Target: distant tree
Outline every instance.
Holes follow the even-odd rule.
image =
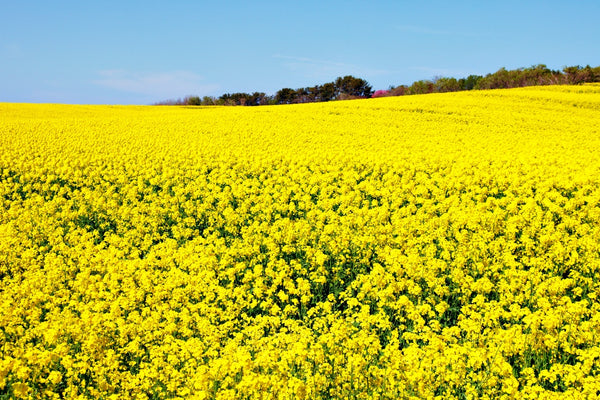
[[[566,83],[571,84],[579,84],[587,82],[596,82],[600,81],[600,77],[598,74],[600,71],[600,67],[592,68],[588,65],[585,67],[577,66],[565,67],[563,71],[565,75],[565,79]]]
[[[563,71],[566,83],[570,84],[574,84],[578,83],[579,79],[578,75],[581,68],[580,66],[571,66],[567,67],[563,67]]]
[[[439,77],[434,80],[434,92],[454,92],[460,90],[460,86],[458,80],[455,78]]]
[[[306,98],[308,102],[314,102],[318,101],[318,99],[320,92],[320,88],[319,84],[314,86],[305,88],[306,94]]]
[[[374,98],[381,97],[385,97],[389,95],[389,91],[387,90],[376,90],[372,95],[371,97]]]
[[[241,92],[236,93],[232,94],[232,98],[234,101],[235,105],[239,105],[244,106],[248,103],[251,96],[250,94]]]
[[[479,75],[470,75],[466,78],[462,78],[458,80],[458,85],[459,83],[460,90],[473,90],[476,86],[477,84],[483,77]]]
[[[480,79],[474,89],[493,89],[506,88],[510,87],[510,73],[503,67],[494,73],[488,74],[484,77]]]
[[[336,94],[336,90],[335,85],[333,82],[329,82],[324,84],[319,87],[319,93],[317,98],[318,100],[316,101],[326,102],[335,99]]]
[[[584,67],[582,73],[583,71],[582,78],[583,82],[588,83],[593,82],[594,80],[594,72],[590,65],[586,65],[586,67]]]
[[[362,97],[367,98],[371,96],[372,92],[372,88],[366,80],[348,75],[343,77],[339,77],[335,80],[334,84],[336,92],[336,98],[345,97]]]
[[[169,100],[165,100],[154,103],[154,105],[177,105],[179,101],[180,103],[181,101],[181,99],[177,100],[178,99],[167,99]]]
[[[211,96],[204,96],[202,99],[201,104],[205,106],[214,105],[218,104],[217,103],[216,101],[217,99]]]
[[[267,105],[269,100],[267,95],[263,92],[254,92],[253,94],[249,96],[246,105],[252,106]]]
[[[582,68],[578,66],[572,67],[565,67],[562,72],[549,69],[545,64],[538,64],[527,68],[522,68],[511,70],[507,70],[503,67],[494,73],[489,74],[478,80],[474,87],[476,89],[486,89],[509,88],[566,83],[572,84],[591,81],[593,73],[590,66],[584,73]]]
[[[245,106],[251,97],[251,95],[247,93],[238,92],[233,94],[226,93],[219,97],[218,104],[234,106],[236,105],[240,105]]]
[[[593,82],[600,82],[600,66],[594,68],[592,68],[593,80]]]
[[[230,93],[223,93],[218,99],[218,104],[221,105],[233,105],[233,101]]]
[[[309,101],[309,92],[308,88],[299,88],[295,90],[294,101],[292,102],[297,103],[305,103]]]
[[[520,87],[538,85],[547,85],[553,83],[553,71],[548,68],[545,64],[537,64],[527,68],[516,69],[516,82],[513,82],[511,86],[514,87]]]
[[[435,87],[433,82],[429,80],[420,80],[415,82],[414,81],[412,85],[411,86],[407,88],[406,94],[414,95],[415,94],[423,94],[432,93],[435,91]]]
[[[288,88],[281,88],[275,95],[275,100],[277,104],[290,104],[294,102],[295,102],[296,96],[296,92],[294,89]]]
[[[406,95],[408,90],[408,86],[404,85],[398,85],[400,86],[390,88],[389,93],[390,96],[401,96]]]
[[[183,103],[186,105],[197,106],[201,105],[201,101],[200,97],[196,96],[188,96],[184,99]]]

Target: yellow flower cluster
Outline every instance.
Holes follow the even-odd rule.
[[[284,106],[244,107],[69,106],[0,103],[0,398],[147,399],[357,399],[592,398],[600,395],[600,106],[599,84],[481,91]]]

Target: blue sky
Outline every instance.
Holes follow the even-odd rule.
[[[600,65],[600,1],[376,1],[214,1],[9,1],[2,1],[0,16],[0,102],[38,102],[100,104],[147,104],[188,95],[220,95],[224,93],[262,91],[271,94],[284,87],[296,88],[324,83],[349,74],[366,79],[376,90],[442,75],[458,77],[493,72],[504,66],[509,69],[543,63],[556,70],[568,65]]]

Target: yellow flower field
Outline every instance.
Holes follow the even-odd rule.
[[[238,107],[77,106],[0,103],[0,398],[143,399],[357,399],[594,398],[600,396],[600,130],[600,84],[479,91],[284,106]]]

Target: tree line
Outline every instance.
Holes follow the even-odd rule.
[[[233,105],[250,106],[303,103],[363,98],[369,98],[373,94],[372,87],[366,80],[348,75],[343,77],[338,77],[335,81],[313,86],[294,89],[290,88],[283,88],[279,90],[273,95],[268,95],[263,92],[245,93],[241,92],[224,94],[218,97],[208,96],[201,97],[197,96],[189,96],[182,99],[174,100],[170,100],[158,103],[158,105]]]
[[[282,88],[273,95],[268,95],[263,92],[245,93],[241,92],[224,94],[218,97],[208,96],[188,96],[182,99],[164,101],[155,104],[160,105],[233,105],[250,106],[303,103],[376,97],[409,95],[487,89],[512,88],[529,86],[567,84],[577,84],[593,82],[600,82],[600,66],[592,68],[588,65],[584,67],[578,66],[571,66],[565,67],[561,70],[552,70],[542,63],[531,67],[511,70],[501,68],[497,71],[484,76],[474,75],[458,79],[451,77],[437,77],[431,80],[418,80],[409,85],[390,86],[387,90],[373,91],[371,86],[366,80],[349,75],[343,77],[339,77],[332,82],[303,88]]]
[[[593,68],[589,66],[584,67],[576,66],[564,67],[562,71],[549,69],[544,63],[529,67],[510,70],[501,67],[498,71],[483,76],[477,75],[471,75],[465,78],[458,79],[450,77],[441,77],[430,80],[422,80],[414,82],[411,86],[403,85],[392,87],[386,91],[375,91],[375,97],[433,93],[453,92],[457,91],[491,89],[524,87],[529,86],[565,84],[577,84],[593,82],[600,82],[600,66]]]

